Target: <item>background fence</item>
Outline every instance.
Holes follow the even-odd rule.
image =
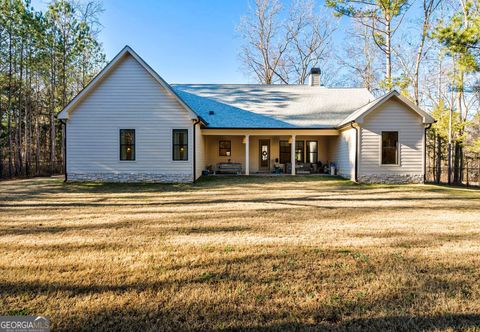
[[[464,161],[462,168],[451,167],[451,175],[450,182],[453,183],[454,173],[458,170],[460,170],[460,184],[467,186],[480,186],[480,159],[467,158]],[[436,176],[438,169],[434,166],[427,166],[426,171],[426,181],[432,183],[449,184],[448,173],[449,175],[449,170],[448,165],[442,165],[440,168],[440,180],[438,183],[436,180]]]

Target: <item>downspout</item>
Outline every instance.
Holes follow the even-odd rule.
[[[355,120],[352,120],[350,124],[352,129],[354,129],[356,133],[355,146],[355,169],[354,178],[355,182],[358,182],[358,157],[359,139],[359,135],[358,128],[354,126]]]
[[[64,182],[67,182],[68,178],[67,173],[67,121],[63,119],[61,119],[60,122],[62,123],[63,127],[63,131],[64,149],[63,161],[64,167]]]
[[[427,153],[427,142],[426,144],[427,138],[427,130],[431,128],[432,124],[433,123],[429,123],[428,126],[425,127],[424,138],[424,166],[424,183],[426,183],[426,171]]]
[[[193,181],[195,184],[196,180],[196,125],[202,121],[198,118],[194,120],[193,127]]]

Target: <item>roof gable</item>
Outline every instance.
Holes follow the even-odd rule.
[[[409,99],[403,96],[395,90],[392,91],[377,99],[363,106],[351,114],[340,123],[338,127],[344,126],[352,122],[362,123],[366,116],[383,105],[388,101],[394,98],[416,113],[422,117],[422,121],[426,124],[435,122],[434,118],[426,112],[421,109],[416,105],[412,103]]]
[[[182,100],[166,81],[165,81],[132,49],[128,46],[125,46],[96,76],[90,81],[88,85],[77,94],[64,108],[58,115],[58,119],[68,119],[70,112],[74,110],[77,105],[93,90],[97,87],[108,74],[112,72],[124,57],[128,55],[132,56],[160,85],[182,105],[184,109],[188,112],[192,119],[198,118],[197,114]]]

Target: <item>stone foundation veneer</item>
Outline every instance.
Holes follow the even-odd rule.
[[[135,182],[140,183],[144,182],[155,183],[184,183],[193,182],[193,174],[168,174],[146,173],[67,173],[67,181],[72,182],[128,182],[133,183]]]
[[[363,183],[368,183],[375,184],[373,183],[384,184],[397,184],[420,183],[424,182],[424,175],[412,174],[401,175],[399,174],[371,174],[369,175],[362,175],[358,177],[358,182]]]

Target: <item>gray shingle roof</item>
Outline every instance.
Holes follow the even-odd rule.
[[[262,85],[254,84],[240,85],[218,84],[172,84],[173,89],[189,107],[207,122],[209,128],[334,128],[352,113],[375,99],[367,89],[361,88],[331,88],[303,85]]]

